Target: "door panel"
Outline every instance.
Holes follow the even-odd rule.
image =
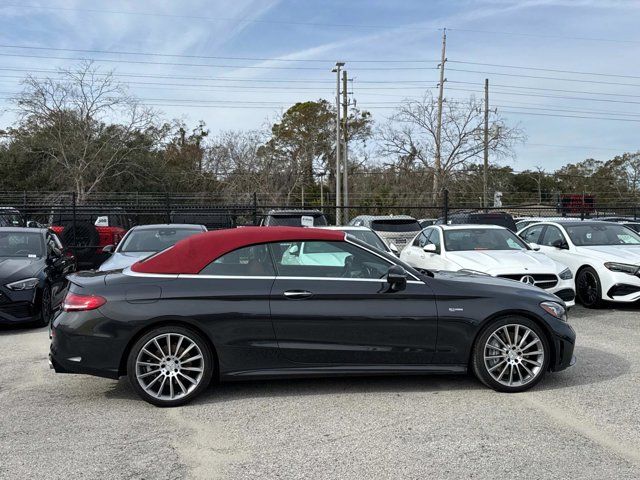
[[[271,313],[280,351],[285,358],[293,362],[311,364],[425,364],[431,361],[435,348],[437,329],[437,316],[434,297],[430,288],[422,282],[408,283],[405,291],[390,292],[386,281],[372,280],[295,278],[277,277],[272,289],[271,302]],[[291,292],[306,292],[293,297]]]

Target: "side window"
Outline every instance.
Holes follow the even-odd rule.
[[[228,253],[220,257],[205,267],[199,274],[203,275],[244,276],[274,276],[275,272],[267,246],[263,244],[241,248]]]
[[[560,240],[564,242],[565,239],[561,232],[557,227],[553,226],[548,226],[544,234],[542,239],[541,244],[547,246],[552,246],[554,242]]]
[[[539,243],[541,233],[545,226],[543,225],[538,225],[526,229],[520,235],[523,240],[528,243]]]
[[[299,242],[286,242],[269,244],[271,249],[278,275],[285,276],[328,278],[378,279],[384,277],[388,270],[390,263],[380,257],[347,242],[329,242],[317,241]]]
[[[434,228],[435,229],[432,229],[430,234],[428,238],[428,243],[434,244],[436,247],[436,252],[439,253],[441,249],[440,234],[438,229]]]

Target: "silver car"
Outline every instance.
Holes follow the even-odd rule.
[[[363,226],[373,229],[393,250],[392,244],[396,247],[400,252],[416,234],[422,230],[422,228],[417,220],[411,216],[405,215],[373,216],[371,215],[362,215],[356,217],[349,222],[349,226]]]
[[[146,257],[172,246],[178,241],[196,234],[206,232],[206,226],[194,224],[156,224],[136,226],[129,230],[117,246],[111,245],[104,247],[103,252],[113,254],[99,267],[99,271],[105,271],[123,269]]]

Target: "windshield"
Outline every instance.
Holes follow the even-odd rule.
[[[121,253],[146,252],[157,252],[165,249],[173,245],[183,239],[202,232],[203,231],[195,229],[163,228],[157,229],[145,229],[135,230],[129,233],[118,250]]]
[[[370,223],[373,230],[387,232],[416,232],[422,229],[418,221],[414,219],[385,219],[381,220],[374,220]]]
[[[466,229],[444,230],[444,237],[445,246],[447,251],[467,251],[490,250],[526,250],[528,249],[522,240],[509,230],[504,229],[478,229],[470,228]]]
[[[607,225],[578,225],[564,226],[572,242],[577,246],[615,245],[640,245],[640,236],[632,230],[622,225],[615,224]]]
[[[21,226],[22,222],[20,215],[11,213],[0,213],[0,227],[10,227]]]
[[[43,239],[41,234],[36,232],[0,232],[0,257],[19,257],[34,258],[43,256]]]
[[[387,251],[388,250],[385,244],[376,234],[371,231],[367,230],[347,230],[346,233],[366,243],[371,246],[383,251]]]

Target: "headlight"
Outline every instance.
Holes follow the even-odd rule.
[[[566,310],[561,304],[554,302],[548,301],[550,302],[543,302],[540,304],[541,308],[551,315],[561,320],[566,321]]]
[[[632,275],[637,274],[640,268],[636,265],[627,264],[611,262],[604,263],[603,265],[608,269],[614,272],[625,273]]]
[[[15,291],[29,290],[34,288],[38,285],[39,281],[37,278],[29,278],[21,280],[4,285],[9,289]]]
[[[565,280],[569,280],[573,278],[572,272],[571,272],[569,268],[565,268],[559,275],[560,279]]]

